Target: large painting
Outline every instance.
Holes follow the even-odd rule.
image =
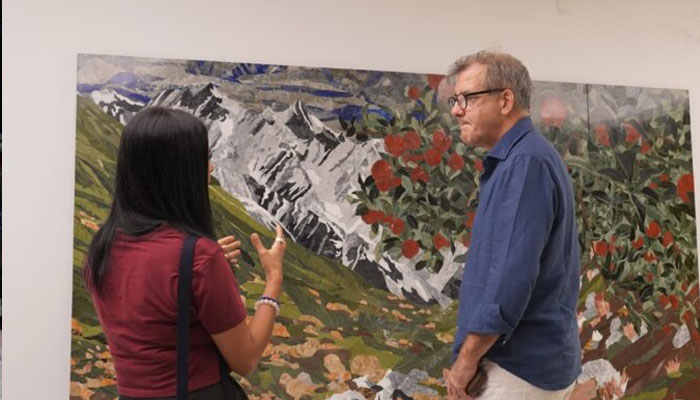
[[[254,231],[272,239],[271,227],[280,222],[291,239],[287,250],[282,312],[275,325],[273,337],[255,373],[240,380],[253,399],[443,399],[441,369],[449,366],[456,319],[457,295],[469,246],[483,153],[462,144],[443,97],[451,90],[441,75],[203,61],[80,55],[78,61],[74,266],[70,399],[115,399],[117,379],[105,339],[81,277],[87,246],[109,210],[118,144],[123,125],[142,108],[156,105],[183,109],[207,124],[214,169],[210,192],[217,234],[240,237],[245,242],[239,264],[232,266],[250,311],[262,290],[261,269],[247,238]],[[532,116],[538,128],[557,148],[568,165],[576,195],[582,266],[579,318],[583,365],[574,399],[692,399],[700,392],[700,334],[698,330],[698,277],[688,92],[677,90],[545,82],[534,82]]]

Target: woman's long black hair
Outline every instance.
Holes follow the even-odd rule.
[[[85,272],[85,277],[88,289],[100,291],[108,273],[110,249],[118,231],[135,236],[146,234],[163,224],[168,224],[184,232],[213,237],[212,217],[208,192],[208,138],[206,126],[195,117],[183,111],[150,106],[137,114],[126,124],[121,137],[117,160],[115,192],[109,216],[94,237],[89,248]]]

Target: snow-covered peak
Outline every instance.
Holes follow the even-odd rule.
[[[297,100],[289,109],[291,113],[290,119],[288,121],[295,117],[304,122],[306,126],[308,126],[311,131],[317,134],[319,134],[325,131],[331,131],[317,117],[309,113],[304,104],[301,100]]]
[[[105,88],[100,90],[96,90],[90,93],[90,96],[96,104],[100,105],[102,103],[111,103],[117,101],[122,101],[132,105],[143,106],[145,105],[139,101],[132,100],[127,97],[120,94],[113,90],[108,88]]]
[[[110,88],[104,88],[100,90],[95,90],[90,93],[90,97],[96,105],[97,105],[106,113],[119,120],[121,124],[126,124],[131,115],[137,112],[145,106],[145,104],[136,100],[133,100],[125,96]]]

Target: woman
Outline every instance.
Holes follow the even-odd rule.
[[[176,335],[178,266],[184,238],[192,233],[201,237],[196,241],[192,267],[192,295],[188,390],[192,399],[223,399],[217,351],[221,353],[230,369],[245,376],[255,368],[270,338],[275,316],[279,311],[279,299],[282,281],[282,260],[286,246],[281,227],[277,226],[277,238],[270,249],[265,248],[257,234],[251,234],[251,240],[257,251],[266,276],[266,287],[251,319],[246,323],[246,310],[224,252],[234,262],[240,243],[231,237],[224,238],[219,244],[213,240],[212,219],[207,187],[212,168],[208,160],[208,137],[206,127],[196,118],[182,111],[153,107],[136,114],[125,127],[121,139],[117,162],[115,193],[109,217],[96,234],[90,246],[85,271],[85,277],[114,360],[120,398],[174,398],[176,386]]]

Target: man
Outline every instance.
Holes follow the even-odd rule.
[[[529,115],[531,81],[527,70],[520,61],[505,53],[480,52],[460,59],[451,68],[449,76],[454,85],[454,95],[448,99],[452,114],[459,122],[461,139],[468,145],[481,147],[488,151],[485,158],[471,244],[460,290],[458,324],[451,370],[443,371],[450,398],[471,399],[464,391],[481,361],[488,378],[479,400],[504,399],[566,399],[573,389],[574,382],[581,370],[581,355],[576,316],[576,304],[579,292],[579,251],[572,186],[565,165],[554,147],[535,130]]]

